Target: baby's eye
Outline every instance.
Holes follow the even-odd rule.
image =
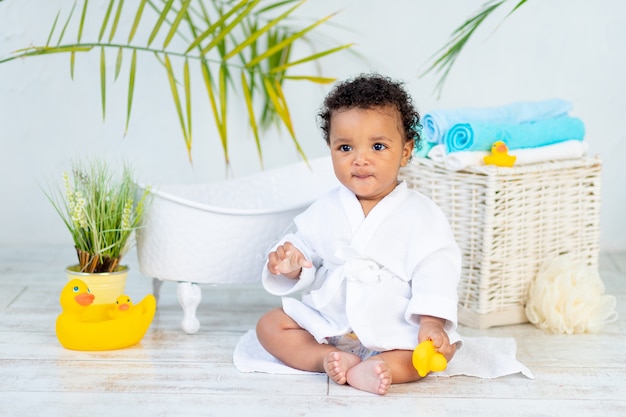
[[[340,145],[339,148],[339,150],[343,152],[347,152],[353,149],[352,148],[352,147],[348,145]]]
[[[385,149],[386,149],[386,145],[385,145],[381,143],[377,143],[373,145],[373,149],[377,151],[379,151]]]

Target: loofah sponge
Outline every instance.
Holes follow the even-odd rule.
[[[530,285],[528,301],[525,308],[526,315],[530,322],[542,329],[558,333],[572,334],[599,331],[604,324],[617,319],[616,304],[616,298],[611,295],[604,295],[604,285],[596,269],[576,261],[570,256],[562,256],[545,262]]]

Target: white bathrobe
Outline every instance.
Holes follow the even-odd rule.
[[[444,318],[446,322],[445,328],[452,343],[462,340],[457,332],[457,288],[461,267],[461,255],[445,215],[431,200],[408,187],[402,182],[372,209],[366,218],[355,195],[343,186],[323,196],[295,219],[296,231],[284,237],[279,243],[292,242],[313,264],[312,268],[304,268],[299,279],[289,279],[280,275],[273,275],[264,267],[262,282],[267,291],[275,295],[284,296],[301,291],[301,301],[287,296],[282,299],[284,311],[321,343],[325,343],[327,337],[354,332],[365,347],[379,351],[398,349],[413,350],[417,344],[420,314]]]

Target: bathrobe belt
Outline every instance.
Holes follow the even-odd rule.
[[[390,279],[396,277],[392,272],[387,269],[383,268],[376,262],[370,258],[354,257],[345,261],[344,267],[334,267],[329,269],[333,271],[326,279],[326,282],[319,289],[311,291],[310,295],[316,307],[321,309],[328,305],[333,300],[334,296],[340,293],[341,287],[345,281],[360,283],[364,285],[371,285],[380,283],[383,279]]]

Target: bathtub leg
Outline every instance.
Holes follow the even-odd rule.
[[[182,307],[184,316],[180,327],[188,334],[194,334],[198,332],[200,325],[199,321],[196,317],[196,311],[201,299],[201,289],[198,284],[190,282],[179,282],[177,288],[178,300]]]
[[[156,299],[156,300],[158,304],[160,294],[160,290],[162,286],[163,282],[157,278],[153,278],[152,282],[153,290],[153,294]]]

